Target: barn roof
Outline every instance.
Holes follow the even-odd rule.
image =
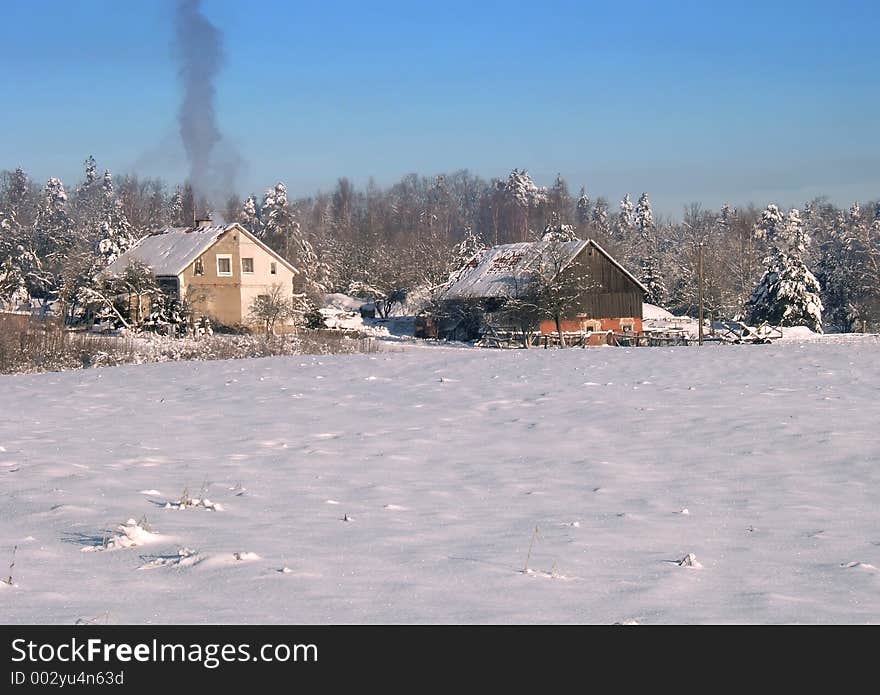
[[[517,296],[535,280],[539,259],[552,242],[548,239],[535,242],[524,242],[497,246],[479,251],[468,263],[458,277],[440,296],[440,300],[458,300]],[[565,268],[588,246],[592,246],[606,257],[641,289],[647,292],[645,287],[593,240],[575,240],[559,244],[562,257],[559,268]]]
[[[156,276],[177,276],[206,251],[225,233],[233,228],[248,237],[276,258],[293,272],[298,273],[289,263],[240,225],[234,223],[199,227],[169,227],[158,231],[144,238],[109,265],[104,272],[112,276],[120,274],[133,259],[148,265]]]

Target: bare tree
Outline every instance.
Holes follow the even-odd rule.
[[[266,335],[274,334],[276,323],[295,318],[300,314],[295,307],[291,297],[283,285],[276,283],[271,286],[267,293],[256,296],[249,309],[249,315],[252,320],[261,324],[264,328]]]

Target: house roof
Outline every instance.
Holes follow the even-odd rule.
[[[517,296],[535,280],[539,260],[552,241],[542,240],[535,242],[524,242],[497,246],[479,251],[468,263],[458,277],[440,296],[440,300],[457,300]],[[562,257],[559,264],[560,269],[565,268],[588,246],[593,246],[645,292],[646,288],[630,273],[592,240],[576,240],[561,243],[559,247]]]
[[[150,234],[120,256],[103,271],[111,276],[120,274],[133,259],[148,265],[156,276],[177,276],[205,252],[227,232],[233,228],[246,236],[276,258],[296,275],[298,271],[274,251],[238,223],[200,227],[169,227]]]

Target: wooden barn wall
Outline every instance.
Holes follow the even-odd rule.
[[[614,318],[623,317],[642,318],[643,291],[630,278],[600,252],[591,247],[586,247],[563,273],[587,274],[590,279],[586,291],[580,296],[576,306],[566,313],[566,318],[572,318],[581,313],[593,318]]]

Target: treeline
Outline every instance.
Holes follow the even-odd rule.
[[[486,180],[464,171],[429,178],[412,174],[385,188],[371,183],[361,190],[343,177],[332,191],[291,201],[283,182],[243,200],[207,201],[186,185],[172,187],[160,180],[98,173],[96,161],[89,157],[82,180],[69,190],[55,177],[41,186],[20,169],[0,173],[0,300],[8,305],[30,298],[57,301],[69,316],[82,310],[90,277],[141,237],[165,226],[189,226],[197,216],[240,222],[300,268],[305,291],[313,292],[349,292],[383,301],[387,307],[414,294],[424,295],[444,283],[465,257],[480,246],[534,240],[553,228],[599,242],[650,289],[648,300],[678,314],[696,314],[698,293],[697,258],[702,253],[705,309],[715,316],[846,331],[880,328],[880,204],[871,201],[842,210],[822,199],[806,202],[800,210],[782,211],[778,207],[708,210],[695,203],[686,207],[680,220],[655,217],[647,193],[635,200],[627,193],[619,202],[592,196],[583,187],[574,193],[561,175],[548,187],[538,187],[526,171],[515,169],[506,177]]]

